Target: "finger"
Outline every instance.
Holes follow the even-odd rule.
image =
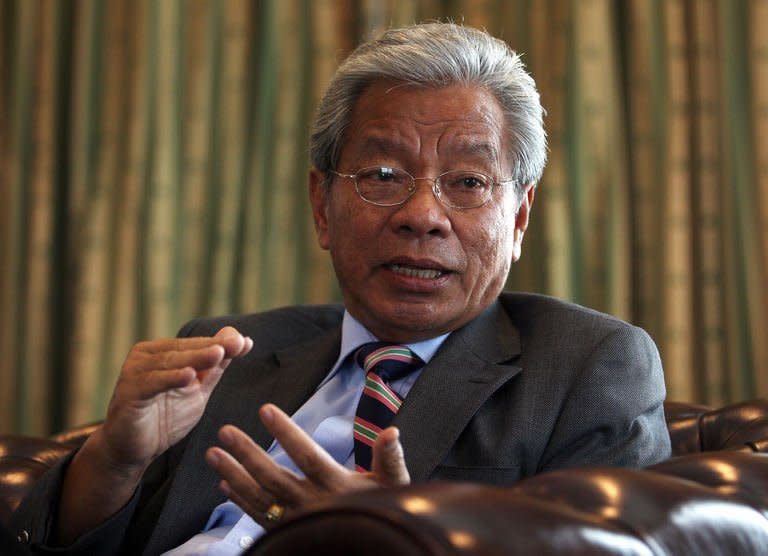
[[[127,364],[128,369],[139,372],[151,370],[160,370],[190,367],[200,370],[220,365],[224,358],[224,351],[222,347],[214,344],[199,349],[178,351],[172,350],[149,354],[145,352],[139,352],[130,355]]]
[[[161,353],[171,351],[175,351],[179,352],[189,350],[194,350],[214,345],[218,345],[225,349],[225,358],[237,357],[243,350],[245,339],[235,328],[228,326],[218,331],[216,335],[212,337],[180,337],[159,339],[140,342],[134,347],[138,351],[153,354]]]
[[[374,444],[372,452],[372,464],[371,469],[377,481],[384,486],[404,485],[410,483],[410,477],[406,466],[403,449],[399,439],[399,430],[395,427],[390,427],[382,431]]]
[[[254,343],[253,339],[245,335],[244,339],[243,350],[234,357],[242,357],[249,353],[253,347]]]
[[[184,337],[182,338],[177,337],[173,338],[165,338],[141,341],[135,345],[135,350],[149,354],[154,354],[172,351],[180,351],[200,349],[213,345],[220,345],[220,342],[214,337]]]
[[[209,466],[223,479],[219,486],[221,491],[236,503],[245,511],[250,514],[265,512],[274,499],[272,495],[266,492],[250,473],[230,454],[218,447],[212,447],[206,451],[205,458]]]
[[[273,497],[286,503],[300,503],[307,495],[299,477],[289,470],[276,463],[271,457],[246,434],[238,428],[231,425],[226,425],[219,430],[219,438],[224,448],[258,484]]]
[[[225,358],[231,358],[243,355],[243,351],[246,344],[246,340],[244,336],[237,331],[234,327],[226,326],[217,332],[214,338],[225,350]]]
[[[220,491],[266,530],[276,524],[266,518],[267,509],[278,500],[263,488],[244,468],[241,464],[225,451],[214,447],[207,451],[205,457],[208,464],[219,474],[223,477],[219,484]]]
[[[333,458],[292,421],[289,416],[273,404],[266,404],[259,410],[260,417],[265,426],[308,479],[316,484],[331,487],[343,479],[347,470],[336,462]]]
[[[257,523],[266,529],[266,511],[269,506],[265,505],[260,501],[257,507],[249,501],[246,497],[240,495],[238,491],[233,489],[231,485],[226,480],[222,480],[219,485],[219,489],[227,498],[236,504]]]
[[[140,381],[135,381],[137,393],[137,399],[144,400],[150,399],[157,395],[171,390],[189,387],[195,383],[196,373],[193,368],[187,367],[180,369],[172,369],[145,373]]]
[[[217,366],[202,370],[197,372],[197,377],[203,387],[206,391],[210,391],[215,387],[228,365],[230,360],[225,360]]]
[[[224,359],[219,366],[223,370],[227,368],[232,361],[232,359],[243,357],[249,353],[253,347],[253,339],[249,336],[244,336],[245,341],[243,343],[243,349],[236,355],[229,359]]]
[[[223,480],[219,486],[220,490],[233,502],[236,504],[256,522],[266,530],[276,526],[278,523],[267,518],[267,512],[272,504],[254,506],[249,500],[242,496],[236,491],[235,492],[227,482]],[[283,514],[280,519],[285,519],[287,513],[291,513],[289,509],[283,506]],[[274,504],[278,502],[273,500]]]
[[[232,360],[231,358],[218,361],[214,367],[213,364],[210,368],[198,373],[198,378],[206,389],[212,389],[218,382],[222,375],[224,370],[228,367]],[[232,357],[234,358],[239,358],[245,356],[252,348],[254,344],[253,339],[247,336],[242,338],[244,339],[241,351],[237,354]]]

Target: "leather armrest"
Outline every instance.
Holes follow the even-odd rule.
[[[10,435],[0,437],[0,524],[7,524],[10,516],[34,483],[49,469],[62,458],[74,449],[72,445],[63,444],[50,439]]]
[[[557,471],[534,476],[508,488],[462,483],[437,483],[361,492],[339,498],[318,509],[280,525],[257,542],[247,554],[251,556],[310,553],[357,555],[445,556],[450,555],[562,555],[737,554],[741,556],[768,554],[768,455],[732,452],[693,454],[648,471],[616,468],[586,468]]]

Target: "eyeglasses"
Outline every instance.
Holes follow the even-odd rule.
[[[485,204],[491,199],[493,187],[515,181],[509,177],[498,181],[485,174],[471,171],[459,170],[448,171],[434,178],[424,177],[417,178],[402,169],[391,167],[378,166],[363,168],[352,174],[347,174],[331,171],[336,176],[354,180],[356,191],[363,200],[376,206],[389,207],[404,204],[416,191],[416,180],[432,180],[432,191],[436,198],[449,207],[459,209],[477,208]]]

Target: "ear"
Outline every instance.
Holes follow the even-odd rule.
[[[514,243],[512,261],[515,262],[519,260],[521,256],[523,236],[528,226],[531,211],[535,196],[535,183],[527,184],[521,196],[520,204],[515,215]]]
[[[318,242],[321,248],[326,250],[330,247],[328,224],[328,191],[325,182],[326,174],[315,168],[311,168],[309,175],[309,194],[315,228]]]

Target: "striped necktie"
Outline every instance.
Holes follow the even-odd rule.
[[[357,471],[367,471],[371,470],[372,447],[380,432],[388,426],[399,409],[402,402],[402,398],[388,385],[424,365],[421,359],[405,346],[379,342],[362,345],[355,354],[356,360],[366,373],[365,384],[358,406],[354,424],[354,448],[355,464]]]

